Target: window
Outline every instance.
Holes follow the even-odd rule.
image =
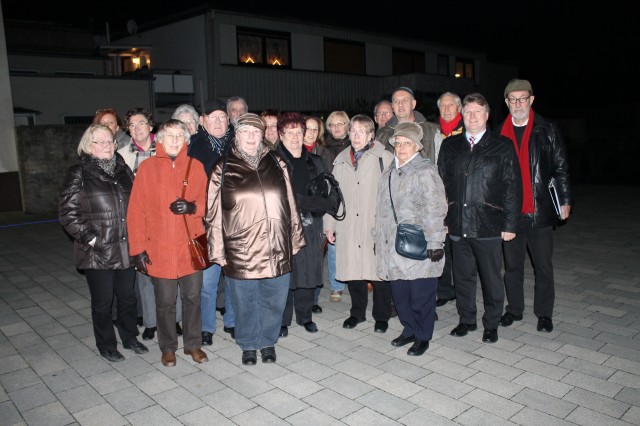
[[[464,58],[456,58],[455,67],[455,77],[459,78],[474,79],[474,62],[472,59]]]
[[[441,75],[446,76],[450,75],[449,70],[449,57],[446,55],[439,54],[437,57],[437,71],[438,75]]]
[[[425,73],[425,56],[424,52],[399,49],[393,49],[393,75],[397,75],[419,73]]]
[[[253,65],[270,66],[290,68],[290,34],[270,31],[244,28],[238,28],[237,33],[238,59],[238,64]]]
[[[366,62],[365,47],[364,43],[350,42],[332,39],[324,39],[324,46],[325,72],[333,72],[353,74],[366,75]]]

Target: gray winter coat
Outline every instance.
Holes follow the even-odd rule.
[[[430,159],[433,164],[437,164],[438,156],[442,142],[442,136],[438,125],[434,123],[427,121],[425,117],[418,111],[414,111],[415,123],[419,124],[423,130],[423,137],[422,141],[423,149],[419,152],[422,157]],[[387,122],[385,126],[379,129],[376,134],[376,139],[384,144],[385,148],[392,153],[394,153],[394,149],[389,142],[390,137],[394,134],[395,128],[398,123],[398,118],[394,116]]]
[[[374,232],[377,266],[377,273],[381,280],[409,280],[438,277],[443,273],[444,259],[434,263],[429,260],[419,261],[400,256],[395,250],[396,225],[391,206],[389,184],[389,178],[391,174],[391,192],[398,223],[418,224],[422,226],[429,249],[442,248],[445,238],[444,220],[447,212],[447,204],[444,186],[435,165],[429,160],[418,155],[398,169],[395,164],[384,172],[378,183],[376,216]]]

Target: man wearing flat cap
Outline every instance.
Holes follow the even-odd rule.
[[[197,133],[191,136],[188,151],[189,156],[198,160],[204,165],[206,175],[210,177],[213,167],[220,158],[226,155],[233,141],[234,135],[232,127],[230,126],[225,103],[215,98],[205,102],[202,114],[199,119],[199,124]],[[213,342],[212,338],[216,330],[216,310],[221,272],[221,265],[215,264],[204,270],[201,297],[202,336],[202,344],[209,347]],[[225,303],[224,322],[224,330],[233,335],[235,326],[233,309],[229,303]],[[219,291],[223,291],[222,284]]]
[[[504,300],[504,288],[501,277],[503,264],[502,241],[511,241],[516,235],[520,207],[522,203],[522,186],[516,153],[510,140],[487,130],[490,107],[487,101],[480,93],[471,93],[464,98],[462,109],[465,132],[449,137],[442,147],[438,162],[439,172],[444,184],[448,201],[448,211],[445,221],[452,245],[454,285],[456,289],[456,305],[461,321],[449,334],[461,337],[477,329],[477,312],[476,299],[477,275],[479,275],[482,288],[484,311],[482,322],[484,329],[482,342],[493,343],[498,340],[498,332]]]
[[[553,328],[552,317],[555,297],[552,259],[553,247],[553,229],[560,221],[569,218],[572,201],[566,149],[561,137],[554,125],[532,110],[532,104],[535,98],[530,81],[515,78],[508,83],[504,92],[505,101],[510,113],[497,130],[502,135],[507,137],[512,141],[517,153],[522,177],[523,198],[520,221],[515,239],[504,243],[505,272],[504,281],[508,305],[501,319],[501,325],[507,327],[523,319],[524,303],[524,263],[528,249],[534,271],[534,297],[533,310],[538,319],[537,330],[543,332],[551,332]],[[558,214],[555,210],[549,190],[549,182],[555,180],[555,188],[560,205]]]
[[[437,163],[438,155],[442,141],[442,137],[437,125],[428,121],[420,112],[415,110],[417,101],[416,101],[413,90],[405,86],[400,86],[392,94],[392,108],[395,115],[388,121],[384,127],[378,129],[376,135],[376,139],[384,145],[388,151],[394,152],[394,149],[389,142],[398,123],[407,122],[415,122],[423,129],[423,136],[421,142],[423,149],[419,151],[422,156],[431,160],[433,164]]]

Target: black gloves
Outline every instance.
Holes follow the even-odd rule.
[[[134,256],[134,260],[135,268],[139,271],[143,273],[148,275],[147,266],[145,265],[150,264],[152,264],[145,250],[143,252],[139,254]]]
[[[178,199],[170,204],[170,209],[175,215],[182,214],[194,214],[196,210],[196,206],[194,202],[189,202],[183,199]]]
[[[428,258],[433,262],[437,262],[441,260],[444,256],[444,249],[428,249],[427,252]]]

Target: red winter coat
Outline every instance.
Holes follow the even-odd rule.
[[[194,273],[188,247],[188,239],[183,217],[186,217],[191,234],[194,238],[204,233],[203,218],[206,207],[206,193],[207,177],[201,162],[192,160],[185,197],[185,200],[196,203],[196,214],[179,215],[173,214],[170,209],[170,204],[181,196],[188,160],[186,143],[174,161],[169,157],[161,144],[157,144],[156,156],[147,159],[140,165],[135,178],[128,209],[127,218],[130,253],[133,256],[146,251],[151,262],[148,266],[149,275],[158,278],[174,279]]]

